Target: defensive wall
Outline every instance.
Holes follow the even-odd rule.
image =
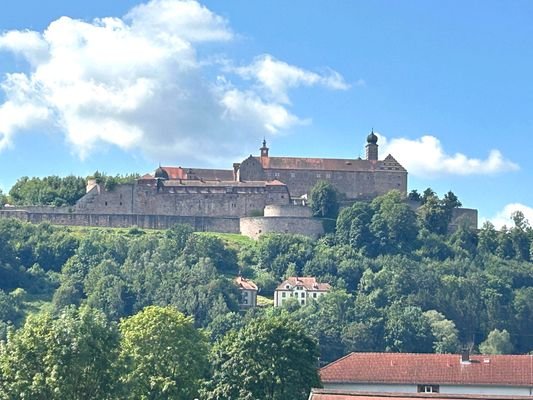
[[[294,205],[284,205],[275,204],[271,205],[267,205],[264,210],[264,216],[260,217],[245,217],[240,219],[240,232],[244,235],[256,239],[263,234],[272,233],[280,233],[301,234],[316,239],[324,233],[322,220],[312,217],[312,212],[309,207]]]
[[[316,240],[321,235],[324,233],[322,221],[319,219],[308,217],[245,217],[240,219],[240,232],[244,235],[256,239],[260,236],[267,233],[282,233],[299,234],[304,235]]]
[[[174,215],[192,217],[234,217],[249,216],[264,209],[266,204],[288,204],[290,200],[287,188],[283,185],[274,185],[260,186],[256,183],[240,183],[236,184],[212,182],[204,185],[201,181],[189,182],[166,182],[158,186],[156,180],[150,181],[143,180],[133,184],[121,184],[108,191],[98,185],[93,186],[86,195],[79,200],[74,208],[74,212],[89,214],[125,214],[148,215]]]
[[[205,231],[227,233],[239,233],[239,217],[213,217],[158,215],[126,214],[79,213],[75,212],[70,213],[52,212],[33,212],[25,210],[0,210],[0,218],[15,218],[27,222],[35,223],[48,222],[55,225],[77,226],[88,227],[105,227],[124,228],[136,226],[140,228],[149,229],[167,229],[177,224],[187,224],[193,227],[195,231]]]
[[[271,204],[264,207],[264,217],[312,217],[312,211],[310,207],[290,205]]]

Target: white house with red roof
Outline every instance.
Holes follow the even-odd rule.
[[[513,396],[499,395],[467,394],[469,395],[460,394],[424,393],[377,393],[345,391],[330,389],[313,389],[308,400],[530,400],[531,396]]]
[[[291,298],[295,298],[301,305],[305,305],[309,300],[315,300],[326,293],[331,289],[331,285],[327,283],[318,283],[315,277],[290,277],[282,282],[276,289],[274,293],[274,306],[278,307],[282,305],[284,301],[286,301]]]
[[[235,280],[236,285],[238,286],[241,294],[240,302],[239,303],[240,307],[245,309],[255,307],[257,306],[257,298],[258,288],[256,284],[252,281],[248,279],[238,276]]]
[[[455,395],[478,395],[533,396],[533,355],[490,355],[424,354],[402,353],[352,353],[320,369],[320,377],[325,389],[335,389],[347,391],[402,393],[437,393]]]

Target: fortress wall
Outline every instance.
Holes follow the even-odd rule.
[[[20,211],[40,213],[66,213],[71,212],[76,208],[73,206],[62,206],[58,207],[52,206],[18,206],[14,207],[10,207],[6,210],[13,211],[13,210]]]
[[[187,224],[193,227],[197,231],[207,231],[229,233],[239,233],[239,218],[203,217],[171,216],[167,215],[146,215],[128,214],[68,213],[35,213],[24,211],[12,211],[0,210],[0,218],[14,218],[33,223],[49,222],[56,225],[96,227],[110,227],[125,228],[135,226],[147,229],[167,229],[177,224]]]
[[[159,191],[155,185],[137,185],[125,184],[118,186],[111,191],[94,188],[79,201],[75,209],[76,213],[95,214],[127,214],[160,215],[175,215],[191,217],[231,217],[250,216],[254,211],[261,210],[269,203],[280,204],[289,204],[289,195],[285,186],[261,187],[239,187],[167,186],[161,187]]]
[[[133,203],[136,184],[120,184],[108,192],[102,185],[95,186],[83,197],[76,203],[76,212],[85,213],[123,214],[128,214],[133,213],[134,205]]]
[[[457,229],[462,223],[466,223],[470,227],[474,229],[478,229],[478,212],[476,209],[460,208],[454,208],[452,211],[452,218],[450,223],[449,230],[453,231]]]
[[[169,215],[223,217],[227,216],[234,217],[249,215],[255,210],[262,210],[265,205],[265,193],[246,193],[244,194],[236,193],[163,193],[145,192],[139,191],[136,198],[136,212],[140,214],[160,214]]]
[[[344,194],[350,199],[366,199],[385,193],[394,188],[406,193],[407,189],[407,175],[405,172],[367,171],[332,171],[310,170],[291,170],[273,169],[266,171],[268,180],[277,179],[285,183],[288,187],[292,197],[299,197],[305,194],[309,194],[310,190],[317,182],[322,180],[330,183],[340,192]]]
[[[267,205],[264,209],[264,217],[278,217],[282,216],[289,217],[312,217],[312,211],[310,207],[293,205]]]
[[[394,189],[399,190],[402,194],[407,194],[407,174],[404,172],[394,172],[380,171],[375,174],[375,192],[376,196],[384,194]]]
[[[278,233],[301,234],[310,237],[315,240],[324,233],[323,225],[321,220],[313,218],[297,217],[249,217],[240,219],[240,233],[257,240],[262,234],[271,233]]]

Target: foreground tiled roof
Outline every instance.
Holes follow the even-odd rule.
[[[424,393],[379,393],[357,392],[351,392],[339,390],[317,389],[314,388],[308,400],[521,400],[532,399],[528,396],[508,396],[504,395],[456,394],[442,394],[436,393],[432,394]]]
[[[360,382],[373,383],[437,384],[466,384],[499,385],[533,386],[533,355],[471,355],[468,363],[461,362],[461,356],[456,354],[424,354],[402,353],[352,353],[324,367],[320,371],[321,380],[325,383],[356,383]]]
[[[303,286],[306,290],[313,291],[327,291],[331,289],[330,284],[326,283],[318,283],[314,277],[290,277],[284,281],[278,286],[276,290],[287,290],[285,286],[290,285],[292,289],[292,287],[297,286]]]
[[[252,281],[248,279],[239,276],[235,279],[235,283],[242,289],[249,290],[253,290],[257,291],[258,289],[255,283]]]

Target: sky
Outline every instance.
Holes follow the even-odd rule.
[[[520,209],[533,225],[533,160],[531,156],[533,121],[533,1],[417,1],[273,0],[191,1],[169,0],[133,1],[3,0],[0,16],[0,188],[6,193],[20,176],[74,175],[87,176],[98,170],[109,174],[144,173],[153,171],[158,165],[227,168],[250,154],[256,154],[265,137],[272,156],[355,158],[364,155],[365,138],[372,129],[379,135],[380,159],[391,153],[409,171],[408,190],[431,188],[441,195],[452,189],[466,207],[479,209],[480,223],[490,219],[496,226],[511,225],[510,214]]]

